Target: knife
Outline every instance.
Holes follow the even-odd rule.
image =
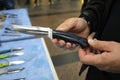
[[[19,78],[17,79],[12,79],[15,80],[25,80],[25,78]]]
[[[9,61],[4,63],[0,63],[0,68],[1,68],[13,65],[23,64],[25,62],[23,61],[13,61],[9,62]]]
[[[23,50],[23,48],[19,47],[16,48],[8,49],[0,51],[0,54],[2,54],[10,52]]]
[[[15,56],[20,56],[24,54],[25,53],[21,52],[19,53],[7,54],[0,55],[0,59],[2,59]]]
[[[73,43],[77,45],[83,47],[81,48],[85,48],[89,46],[86,38],[85,38],[78,36],[75,34],[69,32],[65,32],[56,30],[52,30],[51,28],[40,27],[36,26],[31,26],[33,27],[29,26],[15,25],[13,25],[12,28],[17,31],[20,32],[24,33],[31,34],[42,37],[48,37],[52,39],[53,38],[61,39],[67,42]]]
[[[11,69],[4,69],[0,70],[0,75],[5,74],[14,73],[19,72],[25,69],[23,68],[15,68]]]

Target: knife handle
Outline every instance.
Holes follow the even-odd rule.
[[[0,51],[0,55],[1,54],[7,53],[12,51],[10,50],[2,50],[4,51]]]
[[[2,68],[8,66],[9,66],[9,62],[5,62],[7,63],[2,63],[0,64],[0,68]]]
[[[7,58],[13,56],[10,54],[3,54],[5,55],[0,55],[0,59],[2,59]]]
[[[6,70],[0,70],[0,75],[4,74],[8,72],[8,70],[4,69]]]
[[[83,48],[85,48],[89,46],[89,45],[86,38],[81,37],[69,32],[65,32],[56,30],[53,30],[52,34],[53,32],[53,38],[61,39],[65,41],[66,42],[68,42],[73,43],[82,47]]]

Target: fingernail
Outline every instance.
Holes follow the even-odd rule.
[[[95,41],[92,39],[88,39],[89,44],[90,43],[93,43]]]

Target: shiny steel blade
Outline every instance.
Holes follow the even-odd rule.
[[[9,69],[8,68],[7,73],[9,73],[19,72],[25,69],[23,68],[17,68],[13,69]]]
[[[11,51],[19,51],[24,49],[22,47],[19,47],[11,49]]]
[[[24,52],[18,52],[20,53],[16,53],[10,54],[13,56],[20,56],[24,54]]]
[[[33,34],[37,34],[41,35],[39,34],[46,35],[48,34],[48,30],[46,28],[40,27],[30,27],[17,25],[13,25],[13,29],[20,32],[24,33]]]
[[[5,74],[18,72],[22,71],[24,68],[16,68],[12,69],[1,69],[0,71],[0,75]]]
[[[18,79],[12,79],[15,80],[25,80],[25,78],[20,78]]]
[[[10,64],[8,65],[11,65],[22,64],[25,62],[23,61],[13,61],[8,63]]]
[[[44,27],[34,26],[28,26],[30,27],[26,26],[18,25],[13,25],[12,28],[16,31],[29,34],[38,35],[41,37],[45,37],[46,36],[50,38],[52,38],[52,29]]]

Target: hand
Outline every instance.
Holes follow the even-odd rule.
[[[120,43],[111,41],[102,41],[89,39],[88,41],[89,45],[95,50],[91,50],[91,48],[83,49],[80,48],[79,51],[79,55],[80,59],[83,63],[95,66],[99,69],[102,70],[110,72],[120,72]],[[98,53],[100,54],[95,54]]]
[[[61,30],[62,31],[74,33],[74,34],[79,35],[83,37],[87,37],[89,33],[89,31],[90,31],[87,23],[84,19],[80,18],[70,18],[66,20],[61,24],[61,25],[57,27],[57,30]],[[65,47],[71,49],[71,48],[75,48],[77,46],[74,44],[72,44],[68,42],[63,41],[63,40],[54,39],[52,40],[54,44],[58,45],[60,47]]]

